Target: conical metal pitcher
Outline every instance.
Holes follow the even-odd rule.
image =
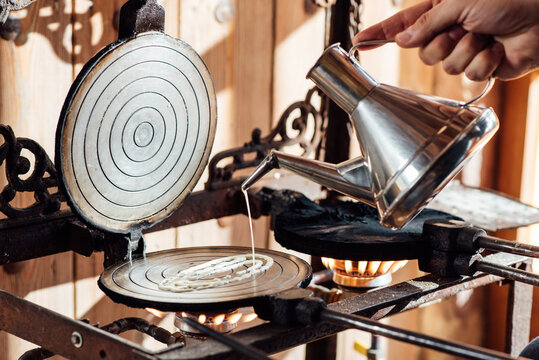
[[[356,132],[363,156],[337,164],[330,164],[273,151],[243,183],[241,188],[246,189],[271,169],[278,168],[287,169],[337,191],[377,208],[382,225],[396,229],[401,228],[424,208],[428,203],[462,168],[468,159],[486,144],[500,126],[493,109],[481,107],[443,98],[425,95],[379,83],[364,70],[353,56],[336,44],[327,48],[307,76],[329,97],[349,114]]]

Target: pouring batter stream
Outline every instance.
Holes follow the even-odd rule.
[[[243,254],[215,259],[184,270],[173,276],[162,280],[158,286],[162,290],[177,292],[185,292],[216,287],[243,280],[264,272],[270,268],[273,264],[273,259],[267,255],[255,255],[253,224],[252,226],[252,219],[247,191],[242,188],[242,192],[245,198],[248,213],[252,252],[251,259],[248,259],[249,255]],[[237,270],[242,267],[246,269]]]

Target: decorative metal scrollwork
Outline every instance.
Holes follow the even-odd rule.
[[[323,8],[328,8],[332,6],[336,3],[337,0],[311,0],[312,3],[317,6]]]
[[[362,0],[351,0],[350,3],[349,26],[349,31],[351,43],[356,34],[361,30],[361,19],[363,11],[363,5]]]
[[[57,189],[57,175],[54,165],[43,148],[35,141],[25,138],[16,138],[10,126],[0,125],[0,134],[3,138],[3,142],[0,146],[0,166],[5,163],[5,171],[7,183],[0,193],[0,211],[10,218],[19,218],[47,214],[59,210],[63,197]],[[11,204],[18,192],[34,192],[35,203],[23,208],[17,208]],[[34,158],[33,167],[30,160],[21,153],[24,148],[33,154]],[[56,188],[55,192],[51,193],[52,188]],[[25,178],[21,176],[29,174]]]
[[[241,147],[226,150],[215,155],[209,163],[209,179],[205,186],[207,190],[224,188],[240,183],[241,179],[233,179],[234,173],[238,170],[257,166],[271,150],[295,145],[299,145],[303,151],[302,156],[308,156],[316,151],[320,142],[322,133],[323,118],[320,112],[312,103],[313,96],[318,90],[314,88],[308,91],[305,100],[296,102],[289,106],[281,116],[278,123],[268,136],[262,137],[261,130],[257,128],[252,131],[252,140]],[[219,168],[219,163],[228,158],[233,160],[226,165]],[[247,160],[246,155],[255,153],[254,158]],[[312,132],[307,130],[312,128]],[[299,116],[295,116],[299,112]]]

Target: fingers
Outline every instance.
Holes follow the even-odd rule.
[[[471,16],[473,2],[466,0],[425,0],[414,6],[403,10],[391,17],[357,34],[353,41],[354,45],[361,41],[376,40],[395,40],[399,46],[406,48],[420,47],[420,57],[428,66],[443,61],[443,69],[450,74],[458,74],[463,72],[472,80],[483,80],[493,74],[499,66],[501,70],[495,74],[502,77],[505,55],[504,46],[494,40],[492,36],[481,35],[471,32],[470,28],[463,21]],[[378,47],[379,46],[364,46],[363,50]]]
[[[425,0],[418,4],[401,11],[389,18],[366,29],[360,32],[354,37],[353,42],[355,44],[361,41],[374,40],[393,40],[396,35],[413,24],[424,13],[432,7],[432,0]]]
[[[455,75],[463,72],[477,55],[485,48],[488,46],[490,41],[488,37],[482,35],[471,33],[467,33],[457,44],[454,49],[443,61],[443,69],[449,74]]]
[[[419,51],[419,55],[423,62],[428,65],[433,65],[441,61],[450,55],[461,38],[466,35],[466,31],[458,25],[449,30],[438,35],[429,43]]]
[[[443,70],[449,74],[454,75],[461,74],[463,71],[469,79],[476,81],[481,81],[487,79],[496,69],[500,64],[504,56],[504,48],[499,42],[492,42],[492,38],[482,35],[464,32],[464,36],[460,30],[450,35],[451,31],[440,34],[436,37],[426,46],[420,50],[420,57],[426,65],[433,65],[440,61],[443,61]],[[462,36],[461,39],[454,38],[455,35]]]
[[[465,11],[468,4],[468,0],[455,0],[453,1],[444,1],[440,2],[424,13],[410,26],[404,31],[396,35],[395,39],[398,45],[402,47],[421,47],[425,46],[435,38],[439,33],[452,26],[460,23],[461,18],[465,15]]]
[[[485,80],[494,73],[504,57],[504,47],[499,43],[493,43],[475,56],[466,68],[465,71],[466,76],[471,80],[476,81],[481,81]]]

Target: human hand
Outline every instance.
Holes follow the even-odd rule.
[[[354,43],[370,40],[395,40],[398,45],[405,48],[420,47],[419,57],[429,66],[443,60],[443,69],[450,74],[459,74],[463,72],[472,80],[484,80],[491,75],[504,80],[519,77],[539,67],[539,0],[425,0],[418,4],[403,10],[391,17],[358,33],[354,39]]]

